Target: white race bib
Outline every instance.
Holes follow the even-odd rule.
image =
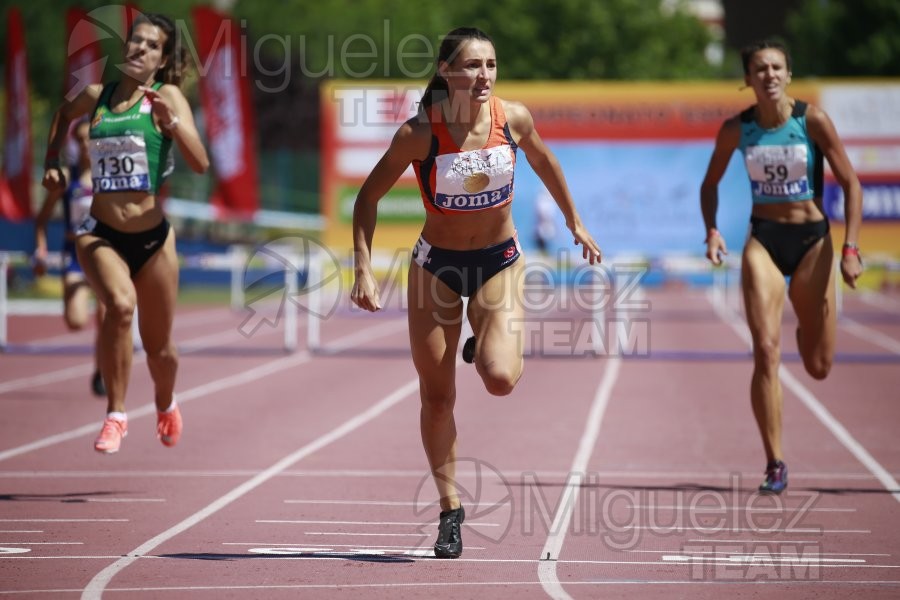
[[[745,162],[751,182],[752,195],[789,199],[810,194],[810,184],[807,170],[809,147],[805,144],[787,145],[750,146],[745,150]]]
[[[145,141],[141,135],[125,135],[90,140],[90,152],[94,193],[125,191],[150,191],[149,167]]]
[[[512,149],[508,144],[489,148],[441,155],[435,158],[436,170],[435,194],[434,206],[455,211],[471,211],[480,210],[503,204],[509,200],[511,194],[515,162]]]

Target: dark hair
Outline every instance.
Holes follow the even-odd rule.
[[[163,47],[162,54],[166,64],[158,70],[155,76],[156,81],[177,86],[181,84],[185,77],[189,64],[187,53],[184,47],[179,41],[174,22],[168,17],[162,14],[142,13],[135,18],[128,35],[129,40],[138,25],[147,24],[157,27],[166,37]]]
[[[770,38],[755,41],[745,46],[741,50],[741,56],[744,74],[749,75],[749,64],[754,54],[759,51],[765,49],[774,49],[780,51],[785,57],[787,70],[792,71],[792,61],[790,53],[785,44],[777,39]]]
[[[425,108],[439,102],[448,95],[449,89],[447,82],[437,71],[437,66],[442,62],[452,63],[459,52],[463,43],[473,39],[485,41],[493,44],[493,40],[483,31],[474,27],[461,27],[452,30],[444,36],[436,58],[436,70],[426,88],[420,104],[420,108]]]

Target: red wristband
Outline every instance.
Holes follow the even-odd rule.
[[[844,244],[842,251],[842,257],[851,256],[856,256],[858,259],[860,255],[858,246],[849,244]]]

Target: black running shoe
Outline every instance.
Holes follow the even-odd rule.
[[[464,522],[465,514],[463,507],[457,509],[440,512],[439,531],[437,540],[434,546],[434,553],[436,558],[457,558],[462,554],[463,546],[461,538],[461,524]]]
[[[467,339],[463,347],[462,352],[462,357],[465,362],[470,364],[474,363],[475,357],[476,342],[476,338],[473,336]]]
[[[106,397],[107,392],[102,376],[98,369],[94,374],[91,381],[91,387],[93,394],[99,397]]]
[[[760,493],[779,494],[787,487],[788,483],[787,468],[785,463],[779,460],[771,462],[767,465],[765,473],[765,480],[759,487]]]

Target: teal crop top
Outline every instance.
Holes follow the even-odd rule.
[[[823,156],[821,150],[808,136],[806,118],[807,104],[797,100],[788,121],[776,129],[765,129],[756,124],[753,106],[740,113],[741,131],[739,146],[743,154],[750,181],[753,203],[771,203],[803,201],[821,196],[823,188]]]

